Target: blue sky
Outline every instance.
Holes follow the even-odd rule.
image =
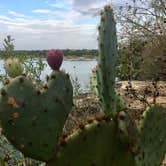
[[[0,0],[0,49],[3,49],[2,43],[4,38],[8,35],[11,35],[15,40],[15,48],[20,50],[27,49],[29,50],[34,49],[47,49],[58,48],[62,49],[66,48],[75,49],[89,48],[87,49],[97,48],[97,26],[99,18],[95,16],[102,7],[102,6],[111,1],[107,0]],[[111,3],[115,6],[119,6],[128,0],[112,0]]]

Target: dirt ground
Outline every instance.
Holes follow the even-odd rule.
[[[127,109],[130,114],[135,120],[137,122],[140,118],[145,109],[150,105],[157,103],[157,104],[162,105],[165,109],[166,107],[166,82],[161,81],[157,83],[152,82],[134,81],[133,81],[129,83],[126,81],[122,81],[117,83],[116,88],[117,86],[117,93],[121,95],[123,97],[127,104]],[[70,134],[80,126],[80,124],[86,124],[87,120],[96,116],[101,115],[99,111],[99,100],[97,96],[91,93],[86,93],[88,94],[83,94],[74,98],[74,107],[67,120],[64,129],[64,134]],[[166,166],[166,157],[163,162],[163,166]]]
[[[121,95],[126,102],[128,112],[130,113],[133,118],[137,121],[139,120],[142,114],[147,107],[156,103],[166,108],[166,82],[161,81],[156,84],[158,85],[151,85],[154,83],[150,82],[136,81],[132,81],[130,85],[127,81],[122,81],[117,83],[116,88],[117,86],[117,93]],[[97,116],[101,114],[99,111],[99,101],[98,96],[92,93],[85,93],[87,94],[82,94],[74,98],[74,105],[73,109],[70,114],[65,126],[64,131],[65,132],[71,132],[77,128],[79,124],[86,123],[87,119]]]

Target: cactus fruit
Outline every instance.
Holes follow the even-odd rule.
[[[9,76],[14,78],[15,77],[21,74],[22,74],[23,70],[23,68],[20,61],[18,60],[20,59],[14,58],[8,58],[5,63],[5,69],[6,71]]]
[[[110,114],[116,111],[115,89],[115,67],[117,52],[117,43],[116,28],[113,14],[113,10],[109,6],[105,6],[104,10],[101,14],[101,22],[99,26],[99,45],[98,62],[97,77],[98,83],[99,95],[101,103],[101,110],[105,112],[106,114]]]
[[[164,158],[164,156],[166,152],[166,110],[163,108],[159,106],[155,105],[145,111],[139,126],[140,134],[140,141],[139,146],[140,152],[138,156],[137,157],[137,165],[140,166],[159,166],[161,165]]]
[[[47,61],[50,67],[54,70],[59,70],[59,69],[61,65],[63,60],[63,56],[64,56],[61,50],[51,50],[47,52]]]
[[[24,76],[20,76],[13,79],[9,84],[5,86],[1,89],[0,106],[0,111],[1,123],[3,131],[10,142],[26,156],[43,161],[46,161],[52,158],[55,154],[56,150],[56,146],[58,139],[61,134],[66,118],[72,107],[72,94],[73,96],[72,86],[68,75],[63,72],[55,70],[52,73],[49,78],[47,85],[42,88],[37,89],[33,83],[30,80]]]
[[[96,120],[92,123],[85,126],[81,126],[79,130],[75,131],[74,133],[66,138],[62,138],[60,145],[59,151],[57,154],[55,159],[47,163],[47,166],[68,166],[66,165],[75,166],[108,166],[112,165],[119,166],[133,166],[135,165],[134,156],[127,147],[124,148],[122,144],[119,143],[118,139],[117,130],[117,126],[115,122],[111,119],[107,117],[101,117],[100,120],[96,121]]]

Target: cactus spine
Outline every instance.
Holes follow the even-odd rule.
[[[101,14],[101,22],[99,28],[99,44],[98,69],[97,73],[98,85],[100,101],[101,106],[101,110],[105,112],[106,114],[110,114],[116,110],[115,93],[115,67],[117,52],[117,43],[116,28],[113,14],[113,10],[109,6],[105,6],[104,10]]]

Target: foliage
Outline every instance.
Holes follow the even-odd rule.
[[[137,36],[133,36],[125,41],[120,43],[119,45],[117,62],[116,71],[116,77],[121,80],[139,80],[140,78],[141,70],[140,72],[140,67],[142,63],[143,57],[142,58],[142,53],[146,44],[146,41],[142,38],[138,38]]]
[[[143,62],[141,65],[141,75],[140,75],[142,80],[151,80],[155,79],[159,80],[166,81],[166,33],[165,35],[161,35],[159,36],[151,42],[148,43],[145,48],[143,52]]]
[[[80,81],[79,83],[77,76],[74,80],[74,78],[71,78],[72,83],[73,87],[73,95],[75,96],[79,96],[82,92],[81,86]]]
[[[44,69],[44,68],[46,65],[43,60],[44,59],[38,56],[39,57],[34,59],[32,56],[31,56],[27,58],[27,56],[24,56],[22,60],[24,68],[24,73],[33,80],[38,81],[36,82],[41,82],[41,74]]]
[[[119,34],[118,32],[119,38],[119,51],[118,66],[117,73],[121,80],[128,79],[141,79],[141,75],[143,75],[142,70],[140,70],[142,62],[143,56],[147,49],[144,52],[145,45],[148,44],[147,48],[148,47],[156,47],[154,41],[160,41],[160,35],[164,36],[166,32],[166,28],[165,24],[166,20],[166,14],[165,10],[166,6],[165,0],[149,0],[151,1],[143,0],[131,0],[130,3],[126,3],[126,5],[120,7],[116,14],[117,20],[118,25],[119,23]],[[151,58],[151,62],[155,64],[156,58],[158,57],[154,56]],[[149,73],[148,79],[153,77],[154,75]],[[162,70],[162,66],[158,66],[158,70]],[[149,70],[153,69],[148,66]],[[126,72],[128,75],[127,77]],[[134,39],[134,44],[133,42]]]
[[[120,35],[122,39],[126,37],[132,36],[133,34],[137,36],[137,35],[150,40],[151,39],[155,37],[160,33],[165,33],[166,28],[165,25],[165,20],[166,16],[165,7],[166,7],[165,0],[149,0],[151,1],[143,0],[131,0],[129,5],[129,3],[128,3],[124,6],[120,6],[119,10],[117,14],[118,23],[121,25],[120,32],[121,30],[121,34],[118,35]]]
[[[81,57],[81,56],[85,57],[89,58],[87,57],[96,58],[97,56],[97,50],[95,49],[78,49],[80,50],[76,49],[63,49],[64,56],[72,56]],[[14,53],[15,55],[20,57],[21,56],[25,54],[29,56],[33,56],[31,57],[35,58],[39,56],[43,58],[45,57],[46,53],[49,50],[15,50]],[[0,56],[3,57],[4,51],[0,51]]]
[[[7,58],[14,55],[14,44],[13,43],[14,39],[9,35],[4,39],[3,48],[4,46],[4,50],[3,54],[5,58]]]

